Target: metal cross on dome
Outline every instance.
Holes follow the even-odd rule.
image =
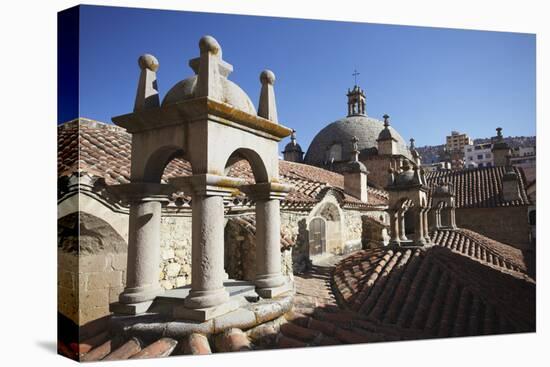
[[[354,73],[351,75],[354,76],[354,80],[355,84],[353,85],[357,85],[357,76],[361,74],[360,73],[356,71],[358,70],[354,69]]]

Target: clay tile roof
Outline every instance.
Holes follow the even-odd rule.
[[[84,172],[104,179],[106,184],[110,185],[130,182],[130,166],[131,136],[124,129],[114,126],[82,118],[58,126],[58,177],[67,176],[77,172]],[[328,186],[343,189],[343,176],[339,174],[316,167],[287,161],[279,161],[280,176],[283,182],[291,183],[294,187],[285,201],[288,205],[305,204],[315,204],[318,200],[317,196],[322,189]],[[354,207],[387,205],[388,195],[386,191],[368,187],[369,194],[368,205],[353,197],[344,193],[344,202]],[[162,179],[166,180],[172,177],[190,175],[191,169],[190,163],[181,158],[175,158],[166,166]],[[240,160],[230,167],[229,175],[243,178],[249,182],[254,182],[252,171],[249,163],[245,160]]]
[[[426,173],[427,183],[430,189],[429,195],[431,204],[431,195],[440,181],[453,183],[456,197],[456,206],[459,208],[463,207],[470,208],[483,208],[507,206],[529,205],[529,199],[526,193],[526,180],[522,168],[518,167],[512,167],[518,176],[519,180],[520,199],[508,202],[503,200],[502,195],[502,179],[505,173],[505,167],[486,167],[482,168],[454,171],[435,171]]]
[[[500,271],[441,246],[411,249],[390,246],[381,248],[360,251],[348,257],[337,265],[334,274],[334,286],[338,298],[351,309],[363,315],[365,319],[379,325],[380,329],[394,329],[401,336],[418,338],[475,335],[535,331],[535,283],[528,278]]]

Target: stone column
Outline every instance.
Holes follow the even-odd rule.
[[[161,202],[144,199],[130,203],[129,226],[129,233],[127,267],[127,278],[126,287],[123,292],[119,297],[119,301],[124,304],[134,304],[153,300],[161,291],[158,280],[159,276],[160,256],[160,234]]]
[[[174,316],[201,321],[208,320],[236,309],[239,304],[235,301],[230,301],[229,294],[224,286],[225,275],[224,264],[224,198],[229,197],[244,180],[228,177],[209,174],[200,174],[191,176],[174,178],[169,181],[172,185],[192,194],[192,279],[190,292],[183,302],[184,307],[175,309]]]
[[[442,209],[439,208],[435,209],[435,217],[434,215],[435,221],[435,227],[437,230],[441,229],[441,210]]]
[[[423,223],[424,237],[426,241],[426,242],[430,242],[429,229],[429,223],[428,216],[429,208],[423,208],[422,211],[423,219]]]
[[[405,216],[406,210],[401,210],[398,212],[399,230],[399,237],[401,241],[407,241],[408,239],[406,236]]]
[[[167,201],[167,196],[173,190],[169,185],[142,183],[132,183],[122,185],[110,186],[109,191],[130,203],[129,224],[129,231],[126,287],[119,297],[119,304],[112,307],[115,313],[138,314],[146,312],[152,302],[162,291],[159,285],[160,259],[160,230],[162,202]]]
[[[290,286],[281,271],[280,202],[290,190],[290,186],[281,184],[269,183],[261,183],[253,185],[248,185],[245,190],[255,202],[256,220],[256,277],[255,281],[256,287],[256,291],[262,298],[272,298],[280,294],[290,290]]]
[[[399,228],[399,223],[398,212],[393,210],[389,211],[390,221],[391,238],[390,243],[393,245],[399,245],[400,243]]]
[[[451,228],[455,229],[457,228],[456,221],[456,211],[455,207],[451,207],[449,208],[450,212],[450,224]]]
[[[223,286],[224,276],[224,208],[222,196],[210,196],[203,192],[193,193],[192,200],[192,277],[191,290],[184,302],[185,307],[193,309],[206,308],[223,304],[229,300],[229,295]]]
[[[414,210],[415,218],[415,241],[417,245],[424,245],[426,242],[424,235],[423,217],[422,208],[417,208]]]

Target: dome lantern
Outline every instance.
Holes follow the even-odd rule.
[[[366,97],[364,91],[357,85],[355,85],[352,90],[348,89],[347,95],[348,101],[347,103],[348,107],[348,116],[366,116]]]

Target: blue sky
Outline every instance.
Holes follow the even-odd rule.
[[[535,35],[525,34],[309,20],[122,8],[83,6],[80,15],[80,116],[107,122],[114,116],[132,111],[139,74],[137,59],[142,53],[151,53],[159,59],[158,83],[161,99],[176,82],[193,75],[187,60],[198,56],[198,41],[202,35],[209,34],[215,37],[222,46],[224,59],[235,67],[230,79],[240,85],[257,106],[260,88],[259,73],[266,68],[273,70],[278,78],[275,86],[280,123],[298,130],[298,141],[305,149],[318,131],[329,123],[346,115],[347,111],[345,92],[355,83],[352,74],[355,68],[359,71],[358,84],[365,89],[367,97],[367,114],[378,119],[385,113],[389,113],[393,125],[406,140],[414,136],[417,146],[441,144],[452,129],[466,132],[475,138],[493,136],[497,126],[504,127],[504,135],[535,135]],[[60,108],[60,122],[73,118]]]

